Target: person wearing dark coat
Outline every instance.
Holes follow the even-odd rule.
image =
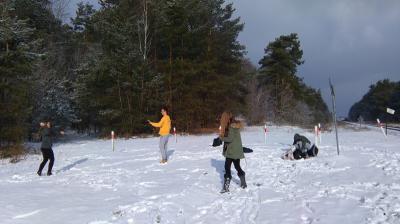
[[[311,144],[310,140],[303,136],[296,133],[294,136],[293,147],[294,145],[295,149],[293,153],[293,157],[296,159],[305,158],[309,157],[307,155],[307,151],[311,148]]]
[[[52,149],[53,141],[54,136],[55,138],[55,133],[53,129],[51,128],[51,124],[50,122],[42,123],[44,122],[40,123],[41,129],[40,127],[39,133],[42,140],[41,147],[41,151],[43,156],[43,160],[40,165],[38,170],[37,173],[40,177],[42,175],[42,171],[48,160],[49,161],[50,160],[48,167],[47,175],[49,176],[52,175],[52,168],[54,164],[54,154]],[[59,133],[64,134],[62,131]]]
[[[316,157],[318,153],[318,148],[313,144],[312,146],[310,140],[303,136],[296,133],[294,136],[293,147],[287,152],[282,156],[283,159],[298,160],[303,158],[306,159],[310,157]]]
[[[241,182],[240,185],[242,188],[246,188],[247,186],[245,179],[245,173],[242,169],[240,165],[240,159],[245,159],[243,149],[240,132],[240,128],[242,127],[241,123],[233,119],[232,114],[228,112],[224,112],[221,117],[221,128],[220,139],[224,142],[223,151],[223,155],[226,159],[225,160],[225,171],[223,188],[221,193],[228,192],[229,190],[230,181],[232,178],[231,171],[231,167],[232,163],[233,163]]]

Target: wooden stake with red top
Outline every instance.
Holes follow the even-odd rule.
[[[177,138],[176,127],[174,127],[173,130],[174,135],[175,139],[176,144],[177,142]]]
[[[112,150],[115,151],[115,144],[114,143],[115,135],[114,131],[111,131],[111,135],[112,145]]]

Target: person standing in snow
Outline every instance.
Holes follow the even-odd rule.
[[[41,139],[42,139],[41,150],[43,156],[43,160],[40,165],[37,173],[40,177],[42,175],[42,171],[48,160],[50,160],[48,167],[47,176],[53,175],[52,174],[52,169],[54,162],[54,154],[52,149],[53,141],[53,137],[55,137],[55,133],[53,129],[51,128],[51,124],[48,120],[48,122],[41,122],[40,125],[41,126],[39,132]],[[64,131],[59,132],[63,135],[64,135]]]
[[[168,114],[168,109],[165,105],[161,110],[162,118],[158,123],[152,122],[148,120],[149,124],[153,126],[153,127],[157,127],[161,129],[159,131],[160,139],[159,147],[160,149],[161,159],[160,163],[165,163],[168,161],[167,154],[167,146],[171,128],[171,120]]]
[[[220,136],[219,136],[224,143],[223,150],[223,155],[225,158],[225,171],[223,188],[221,192],[222,193],[228,192],[231,179],[232,179],[231,170],[231,164],[233,163],[236,170],[240,179],[240,186],[245,189],[247,186],[245,179],[245,173],[242,169],[240,165],[240,159],[244,158],[243,148],[241,139],[240,130],[242,126],[241,122],[235,120],[231,112],[224,112],[221,116],[220,125],[221,127]]]

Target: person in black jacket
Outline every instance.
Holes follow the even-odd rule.
[[[318,148],[313,144],[312,146],[310,140],[303,136],[296,133],[294,136],[293,147],[289,150],[283,155],[282,154],[282,159],[298,160],[299,159],[306,159],[310,157],[316,157],[318,153]]]
[[[43,156],[43,160],[40,165],[37,173],[40,177],[42,175],[42,171],[48,160],[50,160],[48,167],[47,175],[49,176],[52,175],[52,169],[54,162],[54,154],[52,149],[53,141],[54,136],[55,138],[55,133],[53,129],[51,127],[51,123],[49,122],[41,122],[40,125],[41,127],[39,131],[40,136],[42,140],[41,149],[42,154]],[[64,133],[63,131],[59,132],[63,135]]]

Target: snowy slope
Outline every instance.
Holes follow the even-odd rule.
[[[239,180],[232,166],[233,181],[230,194],[220,194],[224,169],[224,159],[219,148],[210,147],[214,135],[194,136],[180,136],[177,144],[171,137],[169,146],[170,162],[165,165],[159,165],[158,138],[131,139],[127,140],[119,139],[116,143],[116,151],[112,153],[110,141],[100,140],[81,140],[54,146],[56,158],[53,177],[38,177],[35,173],[42,157],[35,154],[16,164],[11,164],[1,160],[0,169],[0,224],[19,223],[88,223],[92,224],[123,223],[285,223],[400,223],[400,135],[391,135],[385,141],[379,129],[357,131],[352,129],[340,129],[341,155],[337,157],[334,133],[324,133],[319,156],[313,159],[297,161],[284,161],[280,159],[283,149],[287,148],[296,132],[306,135],[313,141],[313,134],[300,129],[289,127],[273,127],[269,129],[268,141],[265,145],[262,127],[248,127],[242,133],[244,145],[254,149],[254,153],[246,154],[246,161],[242,160],[242,165],[247,174],[248,189],[244,190],[238,187]]]

